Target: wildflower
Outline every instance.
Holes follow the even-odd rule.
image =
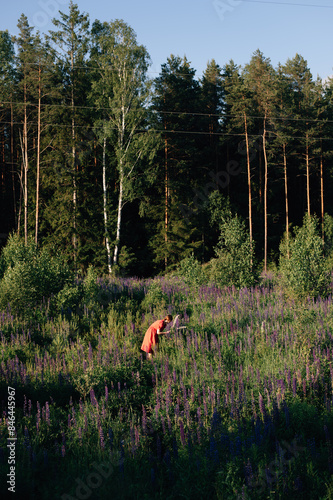
[[[184,446],[186,441],[185,440],[185,436],[183,422],[180,418],[179,420],[180,434],[180,436],[182,445]]]
[[[142,404],[142,424],[143,432],[146,433],[147,431],[147,417],[145,408]]]
[[[51,425],[50,416],[50,410],[48,401],[46,401],[45,406],[45,419],[48,425]]]
[[[99,425],[99,435],[100,447],[101,447],[103,451],[105,447],[104,435],[103,430],[101,425]]]
[[[266,411],[262,395],[259,392],[259,407],[261,415],[262,415],[262,419],[265,420],[266,415]]]
[[[93,389],[91,389],[90,392],[90,399],[93,406],[98,407],[98,403]]]

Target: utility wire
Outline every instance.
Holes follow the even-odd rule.
[[[240,137],[244,137],[244,133],[217,132],[203,131],[170,130],[166,129],[158,129],[149,128],[145,129],[137,129],[137,132],[144,133],[157,133],[162,134],[166,133],[173,134],[179,134],[217,136],[223,137],[225,136]],[[85,125],[75,125],[74,128],[77,129],[84,129],[88,130],[93,131],[97,129],[103,130],[105,125],[88,127]],[[73,129],[73,126],[70,124],[45,124],[44,122],[43,126],[45,127],[66,128]],[[327,141],[333,141],[333,137],[316,137],[308,136],[308,141],[322,140]],[[295,139],[304,140],[306,136],[284,136],[285,139]],[[0,122],[0,125],[22,125],[22,122]],[[255,138],[261,138],[263,134],[248,134],[248,137]],[[38,125],[38,122],[30,122],[29,125]],[[118,130],[115,128],[108,128],[108,130]]]
[[[333,9],[333,6],[329,5],[306,4],[302,3],[282,2],[263,0],[241,0],[242,3],[253,3],[268,4],[281,5],[294,6],[303,7],[324,8],[328,8]]]
[[[178,111],[165,111],[153,109],[148,109],[149,112],[157,114],[181,116],[196,116],[216,118],[244,118],[243,114],[205,113]],[[88,106],[74,106],[63,104],[57,104],[41,103],[42,107],[68,108],[69,111],[76,110],[82,110],[86,109],[103,111],[114,110],[116,109],[110,107]],[[271,121],[292,121],[312,123],[333,123],[333,120],[324,119],[316,119],[292,117],[273,116]],[[0,110],[2,105],[26,106],[37,107],[38,103],[11,102],[9,101],[0,101]],[[247,118],[262,119],[265,117],[263,116],[245,114]],[[119,108],[115,110],[119,111]]]

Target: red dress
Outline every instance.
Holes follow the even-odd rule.
[[[141,348],[141,350],[145,351],[146,353],[150,353],[153,347],[157,344],[158,344],[158,337],[157,330],[162,331],[165,327],[165,325],[164,320],[157,320],[150,326],[146,332]]]

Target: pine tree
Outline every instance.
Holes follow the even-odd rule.
[[[186,58],[171,55],[162,66],[160,75],[155,81],[155,91],[153,99],[153,105],[156,112],[157,127],[162,131],[164,144],[160,152],[160,175],[155,195],[158,200],[164,201],[155,206],[159,218],[158,223],[159,231],[152,243],[156,256],[156,260],[160,265],[164,260],[164,267],[171,265],[201,244],[200,235],[195,222],[195,217],[203,208],[207,196],[200,191],[204,178],[200,163],[200,141],[200,134],[203,129],[202,118],[198,114],[200,110],[200,84],[195,78],[195,72]]]
[[[260,123],[260,128],[258,132],[262,139],[262,148],[264,164],[264,187],[263,194],[264,216],[264,271],[267,271],[268,237],[268,209],[267,205],[268,189],[268,164],[267,143],[270,127],[274,113],[276,102],[276,96],[275,73],[268,57],[266,59],[258,49],[253,55],[249,64],[244,67],[244,78],[247,88],[252,92],[253,98],[257,106]]]
[[[310,169],[312,158],[312,149],[314,142],[312,137],[316,135],[316,127],[313,121],[316,117],[314,104],[315,92],[314,94],[315,87],[311,73],[304,58],[298,54],[292,59],[288,59],[285,65],[282,66],[282,71],[288,82],[289,90],[291,97],[292,111],[296,125],[294,129],[297,134],[298,151],[304,159],[305,166],[306,186],[306,209],[309,216],[311,213],[310,186]]]
[[[26,16],[22,14],[18,22],[19,34],[15,39],[18,49],[17,64],[19,83],[19,100],[22,96],[22,102],[23,108],[20,112],[22,123],[22,133],[20,130],[20,140],[22,163],[21,178],[21,182],[23,193],[24,217],[24,234],[25,244],[27,244],[28,236],[28,183],[29,161],[29,134],[31,126],[29,125],[32,109],[29,102],[31,99],[31,74],[34,70],[34,38],[32,32],[34,27],[30,27]],[[20,222],[18,222],[18,233],[20,233]]]
[[[64,177],[71,177],[71,222],[69,227],[65,224],[66,230],[70,230],[72,242],[74,267],[77,268],[79,247],[78,237],[79,231],[78,225],[79,205],[79,188],[78,184],[80,175],[79,147],[82,140],[86,141],[79,128],[83,122],[87,126],[84,111],[78,111],[79,105],[84,103],[89,87],[88,68],[86,58],[89,46],[89,18],[87,14],[81,14],[77,5],[70,0],[68,15],[59,10],[59,19],[53,19],[53,23],[58,30],[50,32],[47,38],[54,51],[55,56],[58,60],[58,72],[63,85],[62,103],[64,107],[64,111],[61,115],[63,125],[70,130],[70,141],[67,134],[62,139],[59,145],[60,161],[67,163],[67,171],[63,172]],[[66,149],[68,143],[71,150]],[[61,135],[57,133],[58,141]]]
[[[15,170],[14,157],[14,127],[13,104],[15,89],[17,78],[15,66],[15,60],[14,45],[8,31],[0,31],[0,58],[1,62],[0,71],[0,138],[1,149],[0,152],[0,164],[1,200],[0,211],[3,215],[0,225],[0,233],[4,234],[9,233],[12,227],[17,228],[16,200],[17,190],[17,174]]]
[[[243,154],[245,149],[246,163],[248,194],[248,210],[249,232],[250,243],[252,243],[253,239],[253,222],[252,209],[253,205],[252,196],[252,184],[251,161],[252,157],[251,146],[250,128],[253,123],[253,97],[251,91],[246,87],[243,77],[240,72],[240,68],[231,60],[224,68],[223,82],[225,91],[226,111],[226,133],[244,135],[244,142],[240,143],[237,136],[237,151]],[[232,136],[226,135],[228,142]]]

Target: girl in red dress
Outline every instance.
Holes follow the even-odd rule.
[[[158,335],[164,334],[162,332],[168,323],[169,324],[173,319],[172,315],[167,315],[164,319],[155,321],[147,330],[142,343],[141,350],[147,353],[147,358],[151,358],[153,354],[157,351],[158,345]]]

